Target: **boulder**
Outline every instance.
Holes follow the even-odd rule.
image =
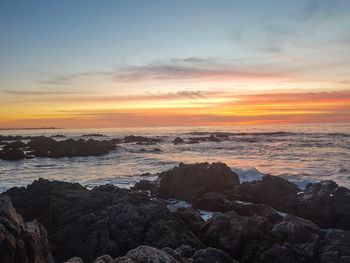
[[[317,183],[309,184],[305,190],[299,194],[295,213],[300,216],[308,219],[314,222],[320,226],[328,228],[329,227],[339,228],[347,230],[350,230],[350,190],[343,187],[339,187],[334,181],[325,181]]]
[[[23,150],[15,148],[7,148],[0,151],[0,159],[7,160],[11,161],[20,160],[24,159],[26,156]]]
[[[186,164],[180,163],[179,166],[167,171],[160,173],[158,181],[159,181],[158,194],[163,197],[177,198],[191,202],[201,195],[208,192],[217,192],[224,191],[228,189],[231,189],[239,184],[239,180],[238,175],[231,170],[228,166],[222,163],[211,163],[213,164],[206,163]]]
[[[234,259],[239,260],[244,259],[244,262],[253,262],[256,252],[259,248],[261,242],[264,241],[267,235],[271,230],[273,226],[267,219],[259,216],[250,216],[252,217],[239,216],[234,210],[229,212],[216,214],[204,224],[201,231],[202,235],[202,239],[205,244],[211,247],[217,248],[229,254]]]
[[[157,182],[146,180],[140,180],[139,182],[135,183],[135,185],[130,189],[134,190],[138,190],[149,191],[152,195],[156,194],[158,185]]]
[[[131,260],[131,262],[140,263],[148,263],[152,262],[167,263],[178,263],[178,261],[174,259],[171,255],[167,254],[165,251],[148,246],[140,246],[130,251],[126,254],[125,258],[127,258]]]
[[[208,141],[215,142],[221,142],[221,139],[220,139],[214,135],[210,135],[208,138]]]
[[[205,248],[207,249],[203,249],[196,251],[192,257],[193,262],[196,263],[238,263],[237,261],[232,259],[228,254],[218,249],[212,248]]]
[[[20,215],[17,213],[8,197],[4,195],[0,195],[0,262],[5,263],[52,263],[54,262],[50,252],[45,229],[36,221],[25,223]]]
[[[253,203],[258,203],[267,204],[275,208],[275,209],[287,212],[291,212],[294,211],[297,201],[297,194],[302,191],[294,184],[282,178],[275,176],[268,175],[264,175],[261,181],[245,182],[240,185],[237,189],[239,199],[245,201]]]

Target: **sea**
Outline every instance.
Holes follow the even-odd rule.
[[[260,180],[264,174],[270,174],[284,178],[294,183],[303,189],[309,183],[325,180],[332,180],[342,186],[350,188],[350,123],[345,124],[261,125],[202,127],[163,127],[141,128],[73,129],[0,130],[0,135],[45,136],[65,135],[65,138],[56,138],[60,140],[70,138],[76,139],[80,138],[102,140],[114,138],[123,138],[128,135],[137,135],[163,139],[163,141],[152,145],[138,145],[134,143],[121,143],[111,152],[103,156],[93,157],[57,158],[59,159],[41,158],[26,159],[19,161],[8,161],[0,160],[0,193],[12,187],[26,186],[39,178],[77,182],[89,188],[104,184],[111,184],[122,187],[129,188],[142,179],[154,180],[158,173],[172,168],[182,162],[186,163],[207,162],[223,162],[239,175],[241,182],[248,181]],[[173,141],[177,136],[189,141],[193,137],[208,136],[212,134],[222,134],[226,132],[229,136],[221,142],[201,142],[197,144],[184,144],[174,145]],[[102,134],[104,137],[88,136],[82,136],[91,134]],[[153,151],[156,147],[161,151]]]

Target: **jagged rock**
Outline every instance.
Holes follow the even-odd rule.
[[[94,263],[111,263],[113,262],[113,258],[109,255],[104,255],[102,256],[101,256],[96,259],[95,259]]]
[[[205,248],[207,249],[202,249],[195,252],[192,258],[194,263],[238,263],[237,261],[232,259],[228,254],[220,250],[213,248]]]
[[[211,163],[213,164],[206,163],[186,164],[180,163],[179,166],[167,171],[160,173],[159,180],[158,194],[163,197],[177,198],[191,202],[195,200],[195,198],[207,192],[218,192],[230,189],[239,184],[239,180],[238,175],[231,170],[228,166],[222,163]]]
[[[25,188],[12,188],[7,193],[12,199],[17,209],[28,219],[36,218],[48,229],[49,239],[53,247],[53,254],[61,262],[76,256],[80,257],[86,262],[91,262],[100,255],[108,254],[114,258],[124,254],[140,245],[146,245],[162,247],[167,246],[175,248],[182,244],[188,244],[194,247],[199,248],[203,246],[201,242],[191,231],[185,222],[168,210],[164,202],[150,199],[148,195],[141,192],[118,190],[114,187],[108,186],[95,188],[90,191],[79,185],[54,181],[48,181],[42,179]]]
[[[20,215],[17,213],[8,197],[4,195],[0,195],[0,263],[54,263],[50,252],[45,229],[36,221],[25,223]]]
[[[184,140],[180,137],[176,137],[173,142],[175,145],[179,144],[183,144],[184,142]]]
[[[8,148],[0,151],[0,159],[7,160],[11,161],[20,160],[24,159],[26,156],[23,150],[15,148]]]

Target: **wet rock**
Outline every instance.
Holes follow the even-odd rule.
[[[197,140],[191,140],[186,143],[188,144],[196,144],[201,143]]]
[[[275,209],[287,212],[291,212],[294,211],[297,201],[297,195],[301,190],[297,186],[290,182],[282,178],[275,176],[268,175],[264,175],[261,181],[247,182],[243,183],[237,188],[238,194],[240,200],[247,201],[253,203],[260,203],[267,204],[275,208]]]
[[[20,160],[24,159],[26,156],[22,149],[13,148],[15,149],[9,148],[8,148],[0,151],[0,159],[7,160],[11,161]]]
[[[2,148],[4,149],[21,149],[26,147],[27,146],[24,142],[17,140],[17,141],[10,143],[9,143]]]
[[[111,263],[113,262],[113,258],[109,255],[105,255],[101,256],[94,260],[94,263]]]
[[[124,138],[124,142],[126,143],[139,142],[145,142],[152,143],[161,142],[162,140],[157,138],[153,138],[147,137],[139,136],[129,135],[131,136],[127,136]]]
[[[159,178],[159,183],[158,194],[163,197],[177,198],[191,202],[195,200],[195,198],[207,192],[218,192],[230,189],[239,184],[239,180],[238,175],[231,170],[228,166],[222,163],[211,163],[213,164],[206,163],[186,164],[180,163],[178,166],[171,170],[160,173]]]
[[[20,215],[15,211],[9,198],[4,195],[0,195],[0,262],[5,263],[54,263],[50,252],[45,229],[36,221],[25,223]]]
[[[61,141],[57,141],[51,138],[45,137],[40,137],[30,141],[28,144],[32,154],[37,157],[48,157],[53,158],[82,156],[98,156],[106,154],[110,151],[115,150],[116,146],[115,141],[111,140],[100,141],[91,139],[86,141],[81,139],[77,140],[69,139]]]
[[[75,258],[72,258],[66,261],[65,263],[84,263],[84,262],[81,258],[77,257],[73,257]]]
[[[320,243],[320,263],[339,262],[343,263],[350,262],[350,231],[341,231],[332,229],[332,230],[325,231],[325,234],[322,241]]]
[[[184,140],[180,137],[176,137],[173,142],[175,145],[179,144],[183,144],[184,142]]]
[[[323,227],[332,227],[350,230],[350,190],[343,187],[339,187],[334,181],[324,181],[319,183],[309,184],[305,190],[299,194],[295,213],[300,216],[308,219]]]

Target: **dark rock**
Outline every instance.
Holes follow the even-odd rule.
[[[72,258],[66,261],[65,263],[84,263],[84,262],[81,258],[77,257],[73,257],[75,258]]]
[[[2,148],[4,149],[21,149],[26,147],[27,146],[24,142],[17,140],[17,141],[10,143],[9,143]]]
[[[208,137],[208,141],[217,142],[221,142],[221,139],[220,139],[213,135],[211,135]]]
[[[116,148],[115,142],[111,140],[100,141],[91,139],[86,141],[81,139],[77,140],[69,139],[61,141],[57,141],[51,138],[45,137],[40,137],[31,140],[28,144],[32,154],[37,157],[43,157],[58,158],[62,157],[89,156],[97,156],[105,154],[112,150]]]
[[[239,180],[238,175],[231,170],[228,166],[222,163],[211,163],[213,164],[206,163],[186,164],[180,163],[178,167],[176,167],[171,170],[163,172],[159,175],[159,183],[158,194],[163,197],[177,198],[191,202],[195,200],[195,198],[207,192],[218,192],[230,189],[239,184]]]
[[[278,212],[269,206],[264,204],[254,204],[245,202],[237,201],[230,201],[226,199],[226,195],[219,193],[207,193],[196,199],[192,206],[197,209],[216,212],[222,212],[235,211],[238,215],[243,216],[250,216],[257,215],[263,217],[267,219],[271,222],[274,223],[283,219],[278,213]]]
[[[310,221],[295,216],[287,215],[281,223],[275,225],[267,237],[257,254],[258,262],[285,262],[287,258],[289,262],[317,262],[316,260],[318,256],[318,245],[321,239],[321,229]]]
[[[109,255],[105,255],[101,256],[95,259],[94,263],[111,263],[113,262],[113,258]]]
[[[25,223],[20,215],[17,214],[11,203],[10,199],[4,195],[0,195],[0,263],[54,263],[50,252],[45,229],[36,221]]]
[[[175,145],[179,144],[183,144],[184,142],[184,140],[182,138],[178,137],[176,137],[173,142]]]
[[[55,134],[55,135],[50,136],[53,138],[64,138],[67,136],[59,134]]]
[[[191,140],[186,143],[188,144],[197,144],[200,142],[197,140]]]
[[[156,194],[157,190],[157,182],[155,182],[147,180],[141,180],[135,184],[132,188],[134,190],[139,190],[150,191],[151,194]]]
[[[83,134],[82,137],[105,137],[105,135],[96,133],[91,133],[93,134]]]
[[[12,149],[7,148],[0,151],[0,159],[7,160],[15,161],[16,160],[21,160],[25,158],[26,156],[22,150],[16,148]]]
[[[260,203],[267,204],[275,208],[275,209],[287,212],[290,212],[294,211],[297,201],[297,195],[301,190],[297,186],[290,182],[282,178],[275,176],[268,175],[264,175],[261,181],[247,182],[243,183],[237,188],[239,197],[240,200],[247,201],[253,203]]]
[[[252,262],[256,252],[259,248],[260,243],[264,240],[266,236],[271,230],[273,226],[268,220],[259,216],[244,217],[239,215],[233,211],[225,213],[217,213],[203,225],[202,231],[202,239],[205,244],[219,249],[229,254],[233,259],[240,260],[244,257],[245,262]]]
[[[203,246],[201,242],[191,231],[189,226],[177,216],[168,210],[164,202],[150,199],[148,195],[141,192],[118,190],[113,186],[97,187],[90,191],[77,184],[73,184],[54,181],[48,181],[42,179],[25,188],[12,188],[7,192],[18,210],[27,219],[37,218],[47,229],[55,258],[60,262],[76,256],[80,257],[86,262],[92,262],[96,257],[107,254],[115,258],[124,254],[140,245],[148,245],[161,247],[166,246],[175,248],[182,244],[188,244],[194,247],[199,248]]]
[[[325,263],[342,262],[340,263],[350,262],[350,231],[328,230],[325,234],[324,238],[320,243],[320,262]]]
[[[218,249],[212,248],[205,248],[207,249],[202,249],[195,252],[192,258],[194,263],[238,263],[237,261],[232,259],[228,254]]]
[[[129,135],[131,136],[127,136],[124,138],[124,142],[126,143],[139,142],[148,142],[152,143],[161,142],[162,140],[157,138],[153,138],[147,137],[139,136]]]
[[[300,216],[308,219],[314,222],[320,226],[328,228],[329,227],[339,228],[343,229],[350,230],[350,190],[344,187],[340,187],[332,181],[324,181],[322,182],[308,185],[306,189],[298,195],[298,200],[295,213]]]
[[[162,250],[147,246],[141,246],[129,251],[124,258],[127,258],[131,260],[131,262],[140,263],[148,263],[152,262],[157,263],[155,262],[164,263],[178,263],[178,261],[173,258],[173,257]],[[115,261],[118,262],[130,262],[128,261]]]

